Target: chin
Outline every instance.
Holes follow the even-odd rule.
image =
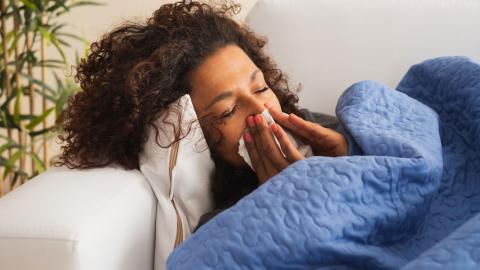
[[[234,157],[231,157],[226,159],[233,167],[238,168],[242,168],[249,167],[248,165],[241,156],[237,153],[236,154]]]
[[[217,151],[212,151],[212,156],[214,156],[217,160],[221,160],[225,161],[232,166],[237,167],[241,167],[244,165],[248,166],[241,156],[237,153],[233,154],[227,154]]]

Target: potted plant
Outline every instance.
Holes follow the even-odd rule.
[[[0,196],[48,168],[51,160],[48,144],[61,131],[55,120],[62,112],[65,107],[70,96],[81,89],[69,76],[59,75],[60,71],[65,71],[69,67],[66,57],[66,51],[71,49],[70,44],[71,40],[82,40],[79,36],[63,30],[68,24],[58,22],[61,17],[68,13],[73,8],[89,5],[102,5],[94,1],[54,0],[0,0],[1,39],[0,54]],[[47,54],[47,46],[54,46],[56,54]]]

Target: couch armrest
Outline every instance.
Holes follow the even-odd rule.
[[[106,168],[86,170],[72,170],[65,168],[52,168],[0,199],[0,262],[2,269],[16,270],[25,269],[46,269],[50,270],[91,269],[130,269],[153,270],[156,208],[156,200],[146,180],[138,170],[127,171],[115,168]]]

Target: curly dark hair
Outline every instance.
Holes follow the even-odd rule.
[[[146,22],[127,22],[112,31],[107,33],[98,41],[91,44],[91,51],[87,58],[80,61],[75,78],[80,84],[82,90],[71,98],[67,108],[59,120],[64,132],[58,138],[62,144],[62,152],[54,165],[59,166],[65,165],[70,168],[89,168],[102,167],[116,163],[127,169],[139,169],[139,155],[147,138],[149,127],[161,128],[154,125],[155,120],[173,102],[191,91],[189,75],[210,55],[218,49],[230,44],[239,45],[263,73],[266,81],[277,97],[283,110],[288,113],[303,114],[297,107],[298,97],[288,86],[288,79],[264,51],[267,39],[256,34],[246,26],[239,24],[231,18],[241,7],[237,4],[225,4],[214,6],[200,2],[184,0],[176,3],[162,5]],[[217,160],[218,169],[226,167]]]

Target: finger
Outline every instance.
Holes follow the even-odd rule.
[[[256,116],[257,122],[256,121],[257,127],[257,131],[259,139],[261,143],[261,148],[258,149],[265,154],[263,155],[268,159],[268,163],[273,165],[276,169],[280,171],[287,167],[288,163],[281,151],[278,144],[277,144],[273,135],[264,117],[260,115]]]
[[[283,126],[289,129],[295,128],[295,127],[289,120],[289,115],[283,112],[277,110],[272,106],[268,103],[265,103],[264,105],[268,110],[271,116],[273,117],[274,121]]]
[[[322,126],[303,119],[299,117],[294,114],[290,114],[288,119],[290,123],[294,125],[295,127],[292,131],[297,134],[307,139],[324,137],[327,133],[327,129],[323,127]]]
[[[341,140],[343,136],[339,133],[331,129],[322,126],[318,124],[307,121],[293,114],[289,115],[289,119],[293,124],[299,128],[299,132],[306,138],[311,142],[315,142],[319,144],[324,143],[330,144],[335,142]]]
[[[272,154],[270,152],[266,152],[264,147],[263,144],[262,136],[261,134],[264,129],[264,126],[262,125],[262,121],[264,121],[263,115],[259,114],[254,116],[255,126],[253,136],[256,147],[260,155],[260,159],[263,164],[265,169],[267,173],[271,175],[275,175],[277,171],[276,167],[273,165],[268,156]]]
[[[293,132],[295,134],[303,137],[306,139],[311,137],[311,128],[315,128],[308,123],[313,124],[313,123],[306,121],[299,117],[294,114],[287,114],[277,110],[267,102],[264,105],[269,111],[273,118],[277,123]]]
[[[304,157],[293,144],[290,140],[288,136],[280,125],[272,124],[271,127],[272,132],[279,142],[282,150],[286,156],[287,159],[289,163],[292,163],[296,161],[304,159]]]
[[[250,132],[246,132],[244,135],[245,146],[250,157],[251,162],[255,172],[260,182],[263,183],[267,178],[267,174],[263,164],[261,161],[252,136]]]

